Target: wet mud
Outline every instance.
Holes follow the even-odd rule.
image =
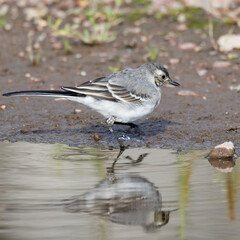
[[[239,84],[240,70],[240,64],[239,59],[232,59],[229,67],[217,68],[213,67],[214,62],[220,60],[224,57],[221,53],[212,53],[213,49],[208,38],[201,38],[202,32],[195,29],[188,29],[184,31],[176,31],[176,23],[167,19],[157,20],[150,17],[145,19],[139,27],[141,31],[141,36],[151,37],[151,44],[158,46],[160,50],[159,55],[155,61],[167,65],[172,79],[177,81],[181,84],[181,88],[171,88],[163,87],[162,92],[162,99],[158,108],[145,118],[136,121],[143,133],[141,136],[128,127],[122,126],[114,126],[114,130],[117,135],[125,134],[131,137],[131,146],[141,146],[180,149],[199,149],[210,148],[225,141],[231,141],[235,144],[238,155],[240,150],[240,113],[239,109],[240,99],[239,92],[230,89],[231,85]],[[67,56],[62,50],[56,51],[51,48],[48,36],[41,46],[43,60],[38,66],[32,66],[26,57],[20,57],[19,53],[26,49],[27,33],[31,27],[25,28],[20,19],[9,33],[1,29],[0,40],[1,44],[0,59],[0,91],[1,95],[6,92],[21,90],[58,89],[62,86],[76,85],[95,78],[110,74],[109,65],[122,68],[139,66],[145,62],[143,58],[147,44],[140,40],[140,36],[134,33],[122,34],[127,29],[137,28],[133,22],[125,22],[117,27],[118,37],[114,42],[96,46],[87,46],[79,42],[73,42],[73,54]],[[109,131],[105,124],[105,119],[85,106],[72,102],[36,97],[14,97],[10,98],[0,96],[0,104],[5,106],[0,112],[0,140],[57,143],[64,143],[70,145],[101,145],[105,147],[111,146],[116,147],[118,143],[115,138]],[[179,49],[179,45],[186,42],[193,42],[202,48],[200,52]],[[190,90],[196,93],[196,96],[181,96],[179,90]],[[136,47],[130,49],[125,42],[136,41]],[[165,35],[174,32],[174,37],[166,41]],[[196,71],[203,68],[208,72],[203,76]],[[175,64],[168,62],[174,58],[180,61]],[[219,29],[218,35],[224,33],[226,29]],[[29,74],[34,77],[29,79]]]

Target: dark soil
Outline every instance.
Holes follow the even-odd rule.
[[[113,66],[122,68],[139,66],[145,62],[146,46],[151,45],[157,46],[160,50],[160,54],[155,61],[167,65],[172,78],[181,84],[181,88],[164,88],[160,106],[146,118],[136,122],[143,132],[142,136],[137,135],[134,131],[124,126],[114,126],[116,134],[126,134],[132,138],[132,146],[146,146],[151,147],[155,146],[178,149],[198,149],[209,148],[226,141],[231,141],[235,144],[238,154],[240,149],[240,97],[239,92],[229,90],[230,85],[238,85],[240,76],[240,59],[231,60],[231,65],[224,68],[214,68],[212,64],[226,56],[219,53],[210,54],[213,49],[208,38],[203,36],[203,31],[189,28],[185,31],[176,31],[177,23],[169,19],[156,20],[152,18],[145,18],[142,24],[137,26],[132,22],[125,22],[116,28],[118,36],[114,42],[96,46],[87,46],[80,42],[71,42],[73,46],[73,54],[67,56],[63,50],[52,50],[49,34],[41,46],[41,53],[44,58],[38,66],[32,66],[27,57],[20,57],[19,53],[24,52],[27,44],[27,34],[32,27],[24,27],[24,21],[18,20],[11,31],[0,30],[1,49],[0,54],[0,79],[1,95],[6,92],[21,90],[46,89],[57,89],[61,86],[73,86],[95,78],[110,74],[108,67]],[[56,101],[51,98],[4,97],[0,95],[0,105],[6,105],[6,110],[0,110],[1,121],[0,126],[0,140],[40,142],[53,143],[57,142],[72,145],[92,145],[117,146],[117,142],[110,133],[105,124],[105,119],[85,106],[69,101]],[[185,42],[193,42],[203,48],[198,52],[191,50],[181,50],[178,45]],[[199,97],[177,95],[179,90],[190,90],[196,92]],[[196,70],[201,68],[207,69],[207,75],[199,76]],[[130,30],[137,27],[141,29],[141,33],[126,33],[126,29]],[[180,62],[174,65],[168,63],[171,58],[178,58]],[[136,47],[130,48],[125,45],[133,40],[136,41]],[[228,29],[218,29],[217,36],[226,33]],[[147,42],[140,40],[144,36],[152,38]],[[32,80],[25,75],[29,73],[37,79]],[[168,33],[175,33],[170,39],[165,37]],[[83,56],[79,59],[75,57],[79,52]],[[87,76],[81,76],[81,71],[87,72]],[[74,113],[75,109],[81,109],[81,113]]]

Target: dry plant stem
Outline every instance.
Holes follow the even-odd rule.
[[[211,16],[209,16],[208,21],[208,32],[211,44],[212,44],[213,48],[217,51],[219,50],[218,46],[214,38],[213,29],[213,22]]]

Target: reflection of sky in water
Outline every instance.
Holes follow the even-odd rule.
[[[239,159],[234,162],[228,161],[209,161],[203,157],[207,153],[202,151],[176,152],[171,150],[151,149],[128,149],[122,153],[115,166],[113,171],[110,167],[118,154],[117,150],[103,150],[95,148],[70,148],[64,145],[33,144],[20,142],[18,143],[0,143],[0,237],[4,239],[125,239],[133,238],[148,239],[239,239],[240,208],[239,204],[240,174]]]

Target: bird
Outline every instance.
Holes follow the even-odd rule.
[[[128,125],[131,127],[139,127],[132,122],[138,119],[144,117],[153,111],[158,105],[161,99],[161,87],[166,84],[170,84],[178,87],[180,84],[170,78],[168,70],[162,64],[151,62],[147,62],[136,68],[127,68],[107,76],[94,79],[83,83],[76,87],[69,87],[65,86],[61,87],[61,90],[41,90],[19,91],[4,93],[3,96],[44,96],[48,97],[63,98],[83,104],[93,109],[105,117],[109,130],[113,132],[112,126],[115,124]]]

